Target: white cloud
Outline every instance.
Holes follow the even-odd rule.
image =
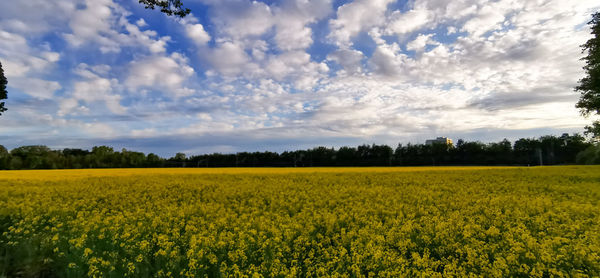
[[[31,48],[25,37],[17,34],[4,31],[0,29],[0,56],[5,74],[9,81],[8,86],[19,90],[35,98],[42,99],[51,99],[55,91],[63,88],[57,81],[47,80],[43,77],[44,73],[53,68],[55,64],[60,58],[60,54],[55,52],[49,51],[43,47],[39,48]]]
[[[344,72],[342,73],[347,73],[351,74],[356,73],[360,73],[363,71],[362,66],[362,61],[365,57],[362,52],[356,50],[346,49],[340,49],[328,55],[328,59],[337,63],[342,66]]]
[[[310,62],[310,55],[302,51],[289,51],[276,56],[271,56],[266,68],[267,72],[276,79],[282,80],[292,74],[305,75],[310,74],[313,72],[327,71],[328,69],[323,67],[319,64]]]
[[[210,36],[204,29],[202,25],[203,24],[190,24],[185,26],[187,35],[198,45],[204,45],[211,40]]]
[[[39,73],[47,70],[60,59],[60,54],[55,52],[49,51],[43,48],[32,48],[25,37],[17,34],[0,30],[0,57],[2,57],[3,65],[5,68],[5,73],[7,77],[22,77],[32,73]]]
[[[1,50],[3,54],[8,53],[20,52],[25,49],[29,49],[26,38],[22,36],[15,33],[8,32],[0,30],[0,46],[2,46]]]
[[[447,35],[451,35],[456,33],[457,31],[456,27],[452,26],[448,26],[447,29]]]
[[[311,37],[312,33],[311,29],[303,25],[297,24],[282,24],[278,29],[275,38],[277,44],[280,49],[286,51],[300,49],[305,49],[310,46],[313,42]]]
[[[207,33],[202,24],[198,23],[198,19],[192,14],[190,14],[184,18],[179,21],[183,26],[185,30],[186,36],[192,40],[197,46],[203,46],[211,40],[211,36]]]
[[[418,31],[422,29],[432,22],[433,18],[433,15],[431,11],[423,9],[413,9],[403,13],[399,11],[394,11],[391,15],[386,29],[386,33],[391,34],[395,34],[401,37],[411,32]]]
[[[80,125],[83,130],[88,136],[90,135],[96,138],[111,138],[118,134],[116,130],[110,125],[106,123],[92,122],[90,123],[81,123]]]
[[[286,51],[293,50],[305,49],[313,43],[312,34],[312,30],[308,25],[326,17],[333,11],[331,0],[312,1],[298,0],[293,1],[287,1],[283,3],[281,7],[275,8],[274,13],[276,29],[276,33],[274,39],[279,49]]]
[[[111,68],[107,65],[99,65],[91,66],[81,63],[74,69],[74,73],[81,77],[81,80],[75,81],[71,89],[59,99],[59,108],[57,115],[62,117],[68,115],[74,116],[80,114],[87,114],[92,111],[96,113],[102,113],[103,108],[96,105],[102,103],[109,112],[120,115],[123,115],[129,110],[121,104],[122,96],[117,93],[121,87],[117,79],[112,79],[102,76]]]
[[[68,98],[60,100],[59,106],[59,110],[56,115],[62,116],[66,115],[77,108],[79,104],[78,100],[73,98]]]
[[[322,74],[329,70],[325,64],[312,61],[306,50],[313,42],[313,33],[310,25],[326,17],[332,12],[331,1],[315,1],[293,0],[279,3],[268,4],[256,1],[252,2],[240,1],[203,1],[211,6],[213,37],[216,44],[199,48],[199,55],[201,59],[207,65],[206,75],[210,77],[222,77],[232,80],[240,78],[250,81],[259,78],[271,78],[281,82],[292,83],[306,89],[316,84]],[[183,23],[190,29],[189,25],[198,21],[193,17],[189,22],[186,18]],[[205,42],[208,37],[201,35],[200,44]]]
[[[265,3],[257,1],[214,0],[204,1],[212,6],[214,14],[212,20],[215,23],[222,34],[233,38],[237,40],[250,36],[258,36],[264,33],[273,26],[273,18],[271,8]]]
[[[139,28],[140,20],[137,24],[131,24],[126,18],[130,13],[122,7],[111,0],[85,0],[85,9],[79,9],[75,11],[70,19],[69,23],[72,33],[67,33],[63,36],[72,46],[77,47],[88,46],[91,44],[97,44],[102,53],[120,52],[122,47],[139,47],[143,46],[153,53],[165,52],[166,43],[171,39],[168,36],[158,37],[156,32],[151,30],[141,31]]]
[[[53,98],[54,92],[62,88],[62,87],[58,82],[54,81],[49,81],[36,78],[24,78],[21,77],[17,78],[12,78],[10,81],[10,86],[21,90],[25,93],[33,97],[41,99],[49,99]]]
[[[503,26],[502,24],[506,18],[505,15],[512,9],[517,9],[516,4],[518,3],[505,3],[509,1],[500,1],[495,3],[491,3],[482,7],[477,13],[476,16],[467,21],[462,27],[461,31],[465,31],[470,33],[473,37],[481,36],[487,32],[501,29]]]
[[[120,104],[120,102],[122,97],[113,93],[118,81],[114,79],[98,78],[95,78],[82,81],[75,82],[72,94],[72,97],[87,104],[91,104],[97,101],[104,102],[109,111],[116,114],[123,114],[128,110]],[[62,111],[63,115],[67,113],[67,111]]]
[[[367,31],[371,28],[380,25],[385,22],[385,14],[387,7],[392,1],[390,0],[358,0],[339,7],[337,11],[337,18],[330,20],[330,27],[332,30],[329,36],[338,45],[346,46],[350,44],[352,38],[357,35],[362,31]]]
[[[527,92],[551,84],[548,94],[558,94],[573,87],[580,74],[579,45],[585,41],[586,31],[574,31],[575,26],[585,22],[584,9],[580,8],[578,20],[573,20],[572,16],[575,9],[538,14],[535,20],[531,18],[534,12],[526,10],[515,11],[511,1],[498,1],[493,8],[501,14],[507,14],[500,20],[489,16],[490,11],[485,7],[476,11],[481,12],[466,21],[466,27],[474,20],[490,19],[478,29],[461,27],[470,34],[458,37],[457,42],[442,44],[431,40],[431,35],[420,35],[414,40],[406,44],[406,49],[416,51],[421,54],[413,58],[407,57],[396,44],[381,40],[370,61],[374,73],[409,81],[416,84],[457,84],[469,90],[475,88],[490,94],[513,91]],[[510,19],[511,26],[498,26],[498,22],[503,22]],[[526,21],[517,19],[523,18],[523,14],[529,15]],[[428,44],[437,46],[425,51]],[[524,27],[521,22],[528,22]],[[489,36],[481,36],[489,32]]]
[[[374,73],[382,76],[393,77],[400,77],[403,75],[399,73],[401,73],[404,68],[405,61],[409,58],[404,54],[400,53],[401,51],[400,47],[396,43],[389,45],[385,44],[377,46],[373,54],[369,60],[369,63],[373,69]]]
[[[136,25],[139,27],[144,27],[148,26],[148,25],[143,18],[140,18],[140,19],[136,21]]]
[[[227,75],[236,75],[246,70],[243,68],[248,65],[250,61],[250,59],[244,49],[239,43],[231,42],[223,42],[216,46],[217,47],[206,52],[204,58],[210,63],[213,68],[222,74]]]
[[[146,128],[144,129],[135,129],[131,131],[130,135],[135,138],[146,138],[155,136],[160,134],[160,133],[157,129],[153,128]]]
[[[40,1],[31,0],[0,4],[0,56],[11,87],[31,96],[12,111],[23,111],[5,117],[6,125],[41,130],[50,127],[61,133],[103,138],[125,136],[140,138],[156,137],[166,133],[178,135],[217,134],[223,138],[337,138],[397,138],[442,132],[469,132],[476,128],[490,130],[550,127],[575,129],[585,124],[573,106],[578,96],[571,90],[582,75],[579,46],[589,37],[589,30],[583,27],[592,11],[599,7],[598,1],[526,0],[426,0],[392,4],[392,0],[352,1],[333,11],[331,1],[290,0],[273,2],[226,0],[202,0],[208,7],[207,17],[196,18],[192,15],[183,20],[167,18],[166,28],[153,28],[150,16],[166,17],[160,13],[130,13],[121,2],[109,0]],[[320,49],[310,48],[315,42],[335,44]],[[85,51],[91,53],[82,58],[74,56]],[[20,10],[32,9],[30,16]],[[61,49],[64,39],[69,47]],[[196,75],[194,68],[205,72]],[[171,40],[167,32],[175,33]]]
[[[194,74],[194,69],[188,65],[188,60],[182,55],[178,53],[174,53],[169,56],[155,56],[147,57],[138,61],[133,61],[129,67],[129,74],[125,82],[126,86],[132,91],[142,88],[160,90],[166,95],[179,96],[191,95],[194,91],[183,87],[183,83]]]
[[[27,1],[10,1],[1,6],[0,11],[0,29],[7,31],[36,36],[50,31],[54,29],[58,26],[65,24],[66,15],[70,15],[74,11],[78,1],[68,0],[55,0],[51,1],[43,0],[29,0]]]
[[[425,47],[428,45],[437,45],[441,44],[431,38],[435,35],[433,34],[419,34],[414,40],[406,44],[406,49],[409,50],[415,51],[418,53],[425,51]]]

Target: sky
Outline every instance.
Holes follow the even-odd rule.
[[[354,0],[299,0],[277,1],[215,0],[182,0],[193,12],[183,19],[167,16],[156,10],[147,10],[135,0],[29,0],[25,1],[0,1],[0,59],[8,81],[7,112],[0,116],[0,145],[10,148],[26,145],[46,145],[52,148],[90,148],[96,144],[169,156],[181,151],[189,155],[218,152],[295,150],[319,146],[335,147],[374,143],[378,144],[419,143],[438,136],[485,142],[553,134],[581,132],[590,119],[583,118],[574,106],[579,96],[573,88],[584,75],[581,46],[591,36],[587,23],[600,7],[598,0]]]

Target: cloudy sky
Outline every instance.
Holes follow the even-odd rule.
[[[600,8],[598,0],[358,0],[354,1],[334,0],[247,1],[243,0],[183,0],[193,12],[183,20],[145,9],[134,0],[29,0],[25,1],[0,1],[0,59],[9,82],[8,110],[0,119],[0,144],[9,148],[31,144],[43,144],[54,148],[77,147],[88,148],[101,144],[170,156],[179,151],[189,154],[263,150],[281,151],[323,145],[328,147],[366,143],[391,144],[417,142],[436,136],[486,141],[581,131],[586,122],[573,107],[579,96],[572,89],[583,75],[580,45],[589,38],[588,22],[592,13]]]

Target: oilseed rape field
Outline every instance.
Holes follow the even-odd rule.
[[[284,169],[265,168],[181,169],[139,169],[0,171],[0,277],[439,277],[598,277],[600,273],[600,166],[559,166],[553,167],[320,168]]]

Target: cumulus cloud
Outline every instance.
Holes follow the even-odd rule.
[[[71,14],[76,8],[78,1],[64,0],[56,0],[52,1],[40,0],[32,0],[28,1],[20,1],[4,2],[0,10],[0,27],[6,31],[35,36],[51,31],[58,26],[65,24],[65,15]]]
[[[143,18],[141,18],[135,22],[138,27],[144,27],[148,26],[148,25]]]
[[[500,1],[495,3],[490,3],[484,6],[478,11],[476,16],[468,20],[463,26],[461,30],[468,32],[474,37],[480,36],[488,32],[502,29],[506,16],[512,9],[516,9],[516,3],[506,3],[509,1]]]
[[[432,38],[434,34],[429,34],[425,35],[423,34],[419,34],[414,40],[406,44],[406,49],[409,50],[417,52],[421,52],[425,51],[425,47],[428,45],[437,45],[441,44],[439,43],[432,39]]]
[[[369,62],[373,70],[373,72],[381,76],[394,77],[401,77],[401,73],[406,70],[405,65],[408,59],[407,55],[401,53],[401,49],[399,45],[394,43],[390,45],[385,44],[377,46],[372,56],[370,57]]]
[[[49,99],[53,97],[54,92],[62,88],[58,82],[44,78],[44,73],[53,68],[55,64],[60,58],[60,54],[49,50],[43,47],[31,47],[26,38],[18,34],[4,31],[0,29],[0,57],[2,61],[6,77],[10,80],[9,86],[17,89],[33,97],[41,99]]]
[[[385,23],[385,14],[387,10],[387,6],[393,1],[390,0],[358,0],[344,5],[338,8],[336,18],[330,21],[330,27],[332,30],[329,36],[338,45],[346,46],[351,43],[351,39],[357,35],[362,31],[367,31],[371,28]]]
[[[189,37],[197,44],[199,45],[203,45],[207,43],[211,39],[207,32],[205,31],[203,26],[200,24],[188,24],[190,25],[186,25],[186,32]]]
[[[183,26],[184,26],[187,37],[191,39],[197,46],[203,46],[211,40],[211,36],[206,32],[203,25],[199,23],[197,18],[192,14],[190,14],[180,21]]]
[[[312,88],[321,76],[330,70],[325,63],[320,63],[310,62],[310,55],[302,51],[290,51],[277,56],[271,56],[266,66],[266,70],[270,74],[266,75],[280,81],[288,81],[294,83],[298,89],[306,90]]]
[[[244,49],[239,43],[231,42],[224,42],[217,45],[216,47],[205,54],[205,59],[210,63],[213,68],[222,74],[227,75],[236,75],[246,70],[244,68],[250,62],[250,58],[247,54]]]
[[[312,30],[309,25],[328,16],[332,11],[332,4],[331,0],[311,1],[296,0],[283,2],[281,6],[274,9],[276,32],[274,39],[278,48],[285,51],[292,50],[306,49],[313,43],[312,34]]]
[[[121,96],[112,93],[116,84],[116,80],[112,80],[104,78],[95,78],[83,81],[75,82],[72,96],[77,100],[91,105],[93,102],[100,101],[104,102],[109,111],[116,114],[123,114],[128,110],[120,104]],[[61,111],[64,115],[68,111]]]
[[[433,14],[431,11],[424,9],[413,9],[406,12],[394,11],[390,16],[389,23],[386,28],[386,32],[390,34],[394,34],[402,37],[407,34],[415,31],[419,31],[432,22],[433,18]]]
[[[130,8],[133,4],[109,0],[57,0],[50,4],[46,1],[31,0],[0,4],[0,58],[9,80],[9,89],[24,93],[13,99],[21,112],[6,115],[3,134],[10,125],[12,134],[31,132],[53,136],[50,129],[87,138],[118,140],[161,138],[161,134],[171,134],[180,138],[203,138],[223,150],[235,150],[242,137],[257,143],[272,140],[306,143],[310,136],[320,142],[334,142],[330,138],[344,138],[343,143],[426,137],[432,134],[482,134],[482,129],[488,132],[548,128],[576,130],[585,124],[573,106],[578,96],[571,90],[582,75],[580,45],[590,37],[585,25],[591,13],[600,6],[597,1],[525,0],[424,0],[420,1],[358,0],[349,2],[300,0],[278,1],[200,0],[202,11],[181,20]]]
[[[355,73],[359,73],[363,72],[363,68],[362,63],[363,59],[365,59],[365,55],[361,52],[356,50],[350,49],[340,49],[328,55],[328,59],[337,63],[342,66],[344,73],[352,74]]]
[[[258,36],[264,33],[273,26],[273,19],[272,10],[270,6],[262,2],[257,1],[215,0],[208,0],[204,3],[210,4],[214,12],[212,20],[218,27],[221,34],[237,39],[239,39],[250,36]]]
[[[33,78],[13,78],[10,83],[12,87],[21,89],[23,92],[33,97],[41,99],[50,99],[54,97],[54,92],[62,88],[62,87],[58,82],[54,81],[49,81],[41,79]]]
[[[86,0],[84,4],[85,8],[75,10],[69,22],[71,33],[64,34],[65,39],[74,47],[81,47],[85,45],[95,44],[99,45],[99,50],[103,53],[120,52],[122,47],[139,47],[143,46],[153,53],[165,52],[166,43],[170,40],[169,36],[158,37],[156,32],[152,30],[140,31],[140,26],[145,21],[140,21],[136,24],[130,23],[126,17],[131,14],[121,6],[111,0]]]
[[[74,116],[80,114],[86,114],[90,111],[90,107],[102,102],[105,108],[111,113],[122,115],[127,112],[127,108],[121,104],[122,96],[116,93],[120,85],[118,80],[104,77],[102,75],[108,66],[102,65],[90,66],[86,64],[80,64],[74,69],[74,73],[82,78],[75,82],[72,87],[59,101],[59,109],[57,113],[58,116]]]
[[[204,1],[211,6],[214,17],[210,20],[216,25],[215,46],[200,49],[200,57],[211,66],[206,75],[220,74],[228,78],[234,78],[241,77],[249,79],[258,78],[272,78],[277,80],[296,84],[304,89],[316,84],[317,76],[327,70],[326,65],[313,62],[306,50],[313,42],[313,32],[309,25],[325,18],[332,13],[332,1],[309,1],[297,0],[271,4],[261,2],[231,1]],[[267,40],[265,36],[273,38]]]
[[[3,61],[5,66],[5,74],[9,77],[23,77],[30,73],[37,73],[44,72],[60,59],[60,54],[49,50],[43,47],[31,47],[26,38],[18,34],[4,31],[0,29],[0,57],[3,57]]]
[[[187,64],[189,60],[179,53],[174,53],[169,56],[151,56],[138,61],[131,62],[129,69],[129,74],[125,82],[129,89],[133,91],[143,88],[163,89],[165,94],[172,94],[176,96],[188,95],[193,92],[183,87],[183,83],[194,74],[194,69]]]

